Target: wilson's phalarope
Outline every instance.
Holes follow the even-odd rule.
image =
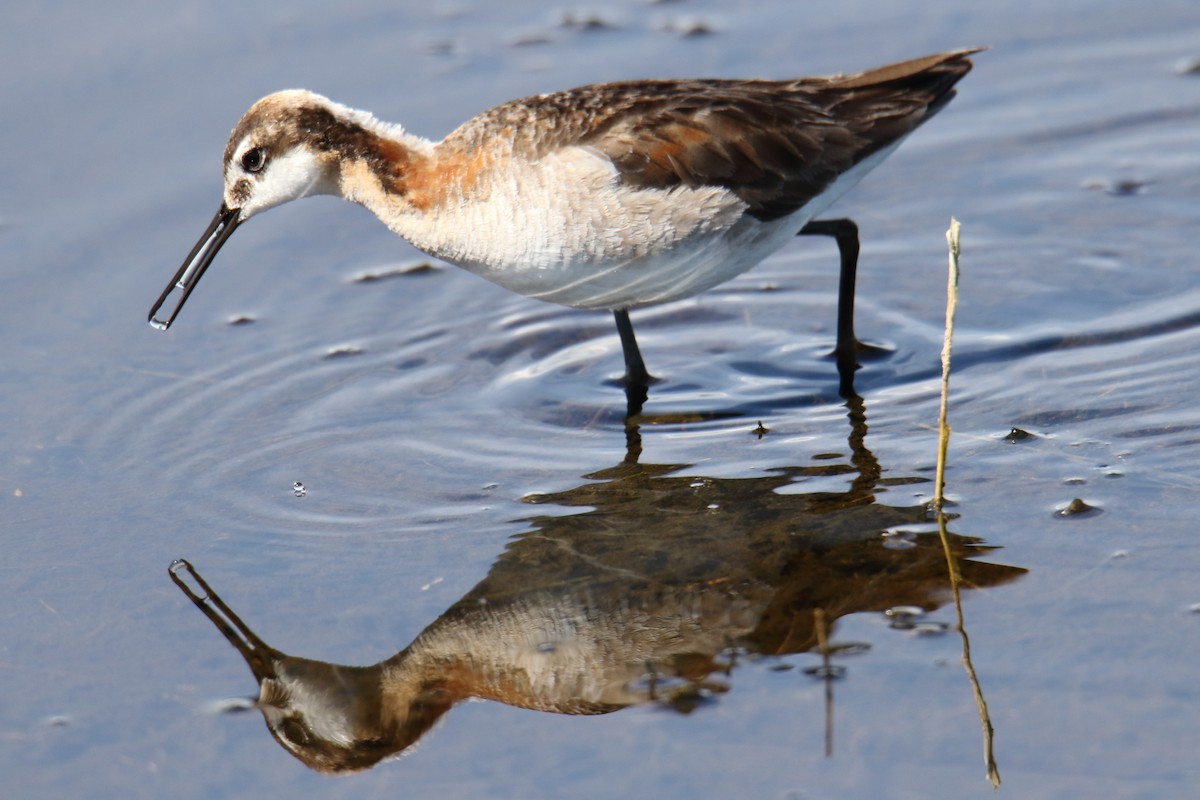
[[[857,343],[851,322],[859,235],[851,220],[812,221],[954,96],[953,86],[971,69],[970,48],[911,60],[855,74],[790,80],[649,80],[596,85],[507,102],[473,118],[436,144],[305,90],[282,91],[256,102],[233,130],[224,153],[225,201],[149,314],[152,325],[168,328],[221,247],[239,225],[262,211],[301,197],[331,193],[365,206],[392,230],[422,250],[523,295],[563,305],[613,310],[624,351],[627,385],[644,392],[649,380],[628,316],[628,309],[692,296],[746,271],[799,233],[835,236],[841,253],[837,348],[843,395],[851,393]],[[182,292],[169,316],[161,319],[156,314],[176,288]]]

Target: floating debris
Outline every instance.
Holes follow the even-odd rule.
[[[292,489],[295,497],[304,497],[307,491],[305,486],[300,482],[298,481],[294,483]]]
[[[257,321],[254,317],[247,315],[238,315],[231,317],[227,320],[227,324],[231,326],[239,326],[252,324]]]
[[[1174,70],[1177,75],[1196,75],[1200,74],[1200,56],[1195,56],[1191,57],[1186,57],[1176,62]]]
[[[1077,497],[1064,506],[1057,509],[1055,515],[1059,517],[1065,518],[1069,517],[1074,518],[1094,516],[1102,513],[1102,509],[1087,503],[1082,499]]]
[[[760,439],[762,439],[764,435],[770,432],[770,429],[764,426],[761,420],[758,420],[757,427],[750,432],[754,434]]]
[[[1140,194],[1150,182],[1146,179],[1134,178],[1107,179],[1103,178],[1094,178],[1086,181],[1082,184],[1083,188],[1090,190],[1099,190],[1113,196],[1128,196]]]
[[[542,32],[529,32],[531,33],[520,34],[514,37],[509,44],[513,47],[525,47],[551,44],[555,41],[549,34]]]
[[[342,346],[334,347],[327,350],[323,357],[325,360],[335,359],[344,357],[361,355],[364,351],[359,347],[351,345],[344,345]]]
[[[419,261],[362,272],[350,277],[352,283],[369,283],[393,278],[427,274],[439,271],[441,267],[429,261]]]
[[[917,621],[925,615],[925,610],[918,606],[902,605],[889,608],[884,613],[889,619],[891,628],[899,630],[910,630],[916,625]]]
[[[597,14],[585,13],[578,14],[571,12],[566,12],[560,17],[559,26],[567,29],[584,32],[593,32],[617,30],[619,26]]]
[[[423,49],[426,54],[436,56],[453,56],[458,52],[459,48],[458,43],[450,39],[436,39],[425,42]]]
[[[823,664],[804,668],[803,673],[812,677],[822,679],[838,679],[843,677],[846,672],[845,666],[830,664]]]
[[[1036,435],[1022,429],[1013,426],[1010,431],[1003,439],[1010,443],[1015,443],[1029,441],[1039,439]]]
[[[717,32],[716,28],[706,21],[696,18],[665,19],[658,27],[660,31],[676,35],[682,38],[693,38],[711,35]]]

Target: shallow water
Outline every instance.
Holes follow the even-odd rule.
[[[979,723],[956,632],[922,636],[889,624],[888,606],[918,604],[931,622],[956,622],[926,504],[933,487],[948,218],[963,222],[963,269],[951,397],[950,527],[964,566],[963,620],[993,725],[1003,792],[1015,797],[1180,797],[1197,783],[1200,550],[1194,544],[1200,299],[1193,235],[1198,214],[1200,77],[1177,71],[1200,41],[1191,3],[1140,3],[844,3],[624,3],[596,8],[471,4],[240,5],[221,8],[14,8],[0,34],[0,83],[9,113],[0,134],[0,225],[4,467],[0,469],[1,767],[8,797],[559,796],[988,797]],[[144,314],[219,202],[219,157],[230,126],[255,97],[301,84],[434,137],[502,99],[590,82],[640,76],[821,74],[973,44],[990,44],[952,104],[835,207],[862,229],[858,332],[890,352],[858,373],[862,407],[839,400],[830,360],[837,253],[830,242],[801,239],[748,274],[697,299],[633,314],[655,385],[639,426],[624,424],[620,348],[610,317],[537,304],[425,259],[356,207],[321,198],[271,213],[237,231],[169,333],[148,329]],[[496,619],[469,613],[481,596],[498,609],[550,608],[538,624],[579,614],[612,642],[637,641],[619,621],[691,631],[682,648],[645,645],[651,668],[617,676],[634,704],[602,715],[554,714],[489,701],[457,704],[401,759],[334,781],[309,770],[272,740],[258,715],[215,711],[257,690],[240,656],[172,583],[165,568],[186,557],[253,632],[284,654],[333,664],[372,665],[404,652],[426,628],[483,643],[472,657],[496,673]],[[804,671],[821,665],[814,609],[831,622],[830,644],[863,642],[869,650],[831,657],[846,673],[829,683]],[[535,660],[571,650],[560,635],[531,639]],[[1059,515],[1077,497],[1099,513]],[[699,20],[711,33],[681,35]]]

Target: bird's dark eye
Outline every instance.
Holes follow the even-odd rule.
[[[266,152],[264,147],[255,147],[246,152],[242,157],[241,161],[241,165],[244,171],[251,173],[256,173],[261,171],[265,165],[266,161]]]

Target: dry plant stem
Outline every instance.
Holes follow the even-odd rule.
[[[950,430],[947,418],[951,353],[959,276],[959,223],[952,218],[947,235],[949,254],[946,321],[942,353],[942,381],[939,420],[939,445],[936,469],[934,506],[952,590],[956,616],[956,626],[962,640],[962,660],[976,703],[983,733],[984,758],[988,778],[994,788],[999,788],[1001,780],[994,754],[994,732],[986,702],[971,659],[970,642],[965,628],[960,593],[961,574],[950,547],[944,511],[944,477]]]
[[[935,508],[940,513],[943,507],[944,497],[944,471],[950,433],[950,429],[947,419],[951,353],[959,274],[959,223],[953,217],[946,235],[949,248],[949,265],[947,291],[946,323],[941,357],[942,373],[941,400],[939,418],[939,445],[935,483]]]

